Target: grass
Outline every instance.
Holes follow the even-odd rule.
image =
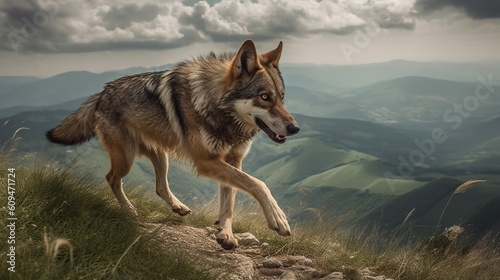
[[[97,182],[93,175],[78,175],[71,168],[56,170],[47,167],[16,170],[16,265],[16,273],[8,273],[8,243],[0,242],[0,279],[210,279],[214,277],[194,268],[191,261],[174,250],[166,251],[159,243],[156,233],[147,233],[139,227],[141,221],[174,224],[185,224],[196,227],[206,227],[214,224],[218,210],[217,202],[194,208],[191,215],[181,218],[167,210],[165,202],[134,190],[129,196],[138,209],[140,217],[134,217],[119,207],[107,185]],[[312,259],[315,266],[326,273],[336,271],[342,272],[347,280],[362,279],[361,270],[367,268],[377,275],[406,280],[435,279],[500,279],[500,249],[494,236],[488,236],[469,249],[455,241],[441,248],[425,246],[414,242],[410,233],[386,233],[376,228],[367,228],[363,230],[344,229],[340,225],[342,221],[332,222],[330,216],[342,217],[341,213],[323,213],[317,210],[317,215],[329,215],[328,219],[319,218],[317,223],[306,225],[293,225],[293,236],[282,238],[267,228],[260,208],[254,203],[242,205],[237,209],[233,228],[235,232],[251,232],[261,241],[270,244],[268,252],[271,256],[288,255],[303,255]],[[0,182],[2,190],[6,190],[6,175],[8,164],[0,158]],[[8,207],[2,207],[0,213],[4,218],[8,215]],[[0,192],[0,201],[7,201],[7,192]],[[8,222],[2,217],[0,225],[5,230]]]
[[[51,170],[46,168],[31,170],[16,170],[15,214],[17,218],[15,232],[16,259],[15,274],[8,271],[7,257],[8,245],[5,241],[0,244],[0,279],[7,279],[181,279],[210,279],[211,276],[199,271],[180,255],[174,251],[170,252],[161,249],[154,234],[148,234],[141,230],[137,219],[119,207],[107,186],[97,184],[90,176],[76,175],[67,170]],[[3,190],[0,194],[0,201],[7,201],[6,182],[6,164],[0,164],[2,168],[0,176]],[[134,193],[133,200],[143,199],[142,194]],[[5,230],[7,219],[1,218],[0,225]],[[6,217],[8,209],[4,206],[1,210],[2,217]]]
[[[436,228],[435,235],[440,226],[440,224],[444,214],[446,211],[451,201],[455,194],[458,194],[463,193],[467,190],[473,186],[478,183],[487,182],[484,180],[470,180],[466,182],[457,187],[455,191],[453,193],[448,200],[443,210],[440,215],[440,216],[436,225]]]
[[[376,227],[359,230],[341,228],[342,218],[335,222],[320,222],[309,225],[293,225],[291,237],[281,237],[268,229],[260,209],[253,203],[252,205],[240,205],[234,224],[234,232],[251,232],[262,242],[267,242],[270,246],[269,252],[270,256],[290,255],[302,255],[312,259],[315,266],[327,273],[337,271],[341,271],[347,280],[358,280],[363,279],[361,271],[367,268],[375,275],[382,275],[394,279],[415,280],[500,279],[500,247],[496,236],[486,235],[478,243],[471,247],[457,240],[438,246],[430,247],[425,241],[415,242],[410,230],[405,233],[398,232],[388,233]],[[212,224],[216,217],[216,204],[198,208],[186,222],[192,225],[202,227]],[[342,217],[340,213],[328,213],[328,215]],[[318,212],[318,216],[326,214]],[[444,235],[436,237],[443,238]]]
[[[425,240],[416,243],[409,229],[407,232],[385,232],[379,228],[351,229],[346,229],[340,226],[343,215],[339,213],[329,213],[328,223],[319,218],[317,223],[309,225],[293,225],[291,237],[282,237],[267,228],[262,212],[256,204],[240,205],[236,214],[233,228],[235,232],[251,232],[262,242],[267,242],[270,246],[269,252],[270,256],[290,255],[302,255],[312,259],[315,266],[326,272],[341,271],[347,280],[358,280],[363,279],[360,271],[367,268],[375,275],[384,275],[388,278],[410,280],[450,280],[465,279],[470,280],[489,279],[500,279],[500,247],[497,236],[488,235],[483,237],[478,243],[471,247],[458,240],[438,246],[430,247]],[[191,216],[187,218],[186,223],[198,227],[204,227],[212,224],[216,220],[217,204],[213,203],[196,209]],[[340,217],[337,222],[331,222],[333,216]],[[327,215],[318,211],[317,215]],[[435,237],[443,238],[444,235]]]
[[[435,248],[423,247],[421,243],[408,242],[409,235],[397,233],[391,234],[385,233],[377,228],[366,229],[362,231],[348,230],[329,224],[319,224],[309,228],[297,227],[293,230],[294,235],[289,239],[276,236],[267,232],[260,232],[257,236],[271,245],[271,254],[281,255],[283,254],[304,255],[312,259],[317,266],[327,271],[341,271],[347,279],[355,280],[362,279],[359,270],[368,268],[376,275],[384,275],[393,279],[418,280],[491,279],[500,279],[500,246],[494,236],[486,236],[478,243],[470,248],[458,242]]]

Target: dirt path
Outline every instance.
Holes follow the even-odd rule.
[[[286,256],[272,257],[266,256],[266,244],[262,245],[253,235],[246,233],[236,235],[239,240],[240,245],[236,250],[230,251],[223,250],[215,240],[215,236],[216,230],[212,228],[203,229],[180,225],[165,225],[148,223],[143,225],[147,232],[151,232],[157,229],[163,245],[181,251],[182,255],[186,255],[189,259],[194,261],[195,265],[213,275],[219,275],[218,279],[290,279],[318,279],[327,275],[318,271],[314,268],[311,260],[301,256]]]
[[[169,225],[150,223],[143,223],[143,228],[148,232],[157,231],[162,245],[169,249],[173,248],[192,261],[195,266],[211,275],[218,275],[218,279],[224,280],[277,279],[289,280],[304,279],[339,280],[345,279],[341,272],[328,272],[322,271],[315,266],[312,260],[303,256],[290,256],[286,255],[274,256],[269,256],[266,244],[261,244],[251,233],[234,234],[239,241],[239,247],[231,251],[223,250],[215,240],[216,229],[208,227],[204,229],[181,225]],[[372,272],[367,269],[360,271],[363,280],[392,280],[383,276],[371,276]]]

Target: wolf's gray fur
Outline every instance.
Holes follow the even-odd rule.
[[[284,235],[290,235],[290,229],[285,215],[279,207],[265,184],[241,170],[241,163],[249,149],[253,137],[261,128],[274,142],[283,143],[286,136],[297,133],[299,129],[294,119],[284,108],[284,85],[278,66],[282,48],[282,43],[274,50],[261,55],[257,54],[254,43],[249,40],[244,42],[237,53],[214,54],[181,63],[166,71],[144,73],[120,78],[107,84],[102,92],[94,95],[58,126],[47,133],[47,138],[53,142],[68,145],[79,144],[96,135],[110,157],[111,169],[106,177],[115,195],[120,203],[135,212],[134,208],[124,193],[122,187],[122,178],[127,175],[137,155],[144,155],[152,161],[156,175],[156,192],[180,215],[190,214],[191,210],[177,199],[170,191],[166,177],[168,166],[167,154],[188,159],[199,175],[208,177],[220,183],[220,210],[218,224],[221,230],[218,235],[218,241],[226,250],[238,245],[232,233],[232,223],[235,193],[235,188],[240,188],[257,199],[264,211],[269,227]]]

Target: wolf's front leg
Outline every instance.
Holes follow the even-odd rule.
[[[220,207],[218,220],[216,222],[216,226],[219,231],[217,235],[217,241],[224,249],[229,250],[238,247],[238,243],[233,234],[232,227],[232,222],[234,213],[234,209],[236,190],[232,187],[220,185]]]
[[[269,227],[277,232],[281,235],[290,235],[291,231],[286,216],[272,196],[265,183],[257,179],[221,160],[215,159],[208,159],[204,160],[198,160],[196,163],[198,174],[212,179],[222,184],[236,187],[245,191],[254,197],[260,204],[263,210]]]

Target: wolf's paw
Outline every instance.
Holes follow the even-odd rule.
[[[291,230],[287,220],[286,217],[277,217],[274,221],[270,223],[268,221],[268,227],[271,229],[276,231],[279,235],[286,236],[290,236],[291,234]]]
[[[217,235],[216,240],[221,246],[222,248],[226,250],[230,250],[234,249],[238,247],[238,241],[237,241],[232,233],[229,233],[223,230],[221,230]]]
[[[289,236],[291,235],[291,231],[287,218],[285,214],[279,207],[276,202],[275,202],[271,204],[271,211],[266,215],[268,226],[270,229],[274,230],[279,234],[283,236]]]
[[[191,210],[186,206],[182,204],[172,207],[173,212],[174,212],[181,216],[185,216],[191,213]]]

